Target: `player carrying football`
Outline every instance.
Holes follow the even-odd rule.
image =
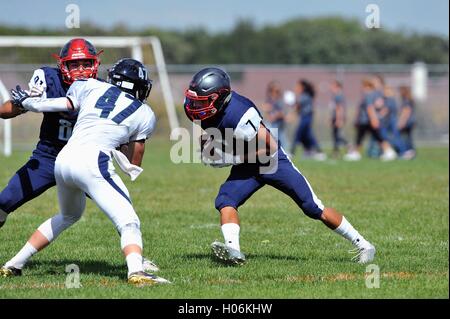
[[[267,184],[276,188],[291,197],[305,214],[311,218],[320,220],[327,226],[338,234],[349,240],[356,248],[356,255],[354,259],[361,263],[367,263],[374,259],[375,247],[370,243],[339,213],[333,208],[325,207],[313,191],[309,183],[294,165],[262,122],[262,117],[252,101],[231,90],[229,75],[219,68],[205,68],[194,75],[185,94],[184,110],[186,114],[191,121],[199,120],[202,128],[206,132],[213,127],[223,133],[231,129],[233,133],[233,143],[243,142],[249,146],[244,148],[247,152],[227,154],[218,147],[213,148],[215,152],[223,155],[221,160],[211,159],[209,152],[205,156],[205,151],[208,147],[208,141],[203,145],[204,149],[202,156],[208,158],[206,162],[218,167],[223,167],[224,163],[229,165],[234,164],[228,178],[221,186],[215,201],[215,207],[220,212],[221,228],[225,243],[213,242],[211,246],[215,255],[224,262],[234,264],[241,264],[245,262],[245,256],[240,250],[239,236],[240,228],[238,208],[259,189]],[[268,154],[277,160],[277,166],[275,171],[263,172],[262,167],[266,160],[253,162],[248,160],[256,155],[256,159],[263,158]],[[256,140],[258,147],[253,151],[249,150]],[[232,156],[232,161],[223,160]]]

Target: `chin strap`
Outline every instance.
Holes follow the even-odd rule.
[[[230,101],[232,96],[232,92],[230,92],[224,100],[223,105],[225,106]]]

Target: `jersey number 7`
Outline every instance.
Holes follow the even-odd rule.
[[[125,97],[133,101],[130,104],[120,112],[114,116],[111,120],[118,124],[122,122],[136,111],[143,103],[137,100],[131,95],[127,93],[122,92],[119,88],[115,87],[110,87],[97,101],[95,107],[102,110],[100,117],[103,118],[108,118],[110,114],[114,109],[116,107],[116,103],[119,97],[122,93],[125,94]]]

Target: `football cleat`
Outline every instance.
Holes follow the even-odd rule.
[[[8,267],[2,266],[0,269],[0,277],[7,277],[20,276],[22,275],[22,271],[23,270],[12,267],[6,268]]]
[[[211,248],[215,256],[221,261],[227,264],[236,265],[242,265],[246,262],[244,254],[237,250],[227,246],[225,244],[216,241],[211,244]]]
[[[140,272],[135,272],[130,274],[128,277],[128,283],[139,286],[153,285],[156,284],[166,284],[170,283],[170,281],[152,274],[147,273],[143,271],[138,271]]]
[[[366,244],[362,245],[361,246],[349,251],[349,253],[352,253],[356,255],[352,257],[352,261],[356,261],[357,263],[364,264],[372,261],[374,258],[376,250],[374,246],[371,244],[367,242]]]
[[[160,270],[158,266],[152,261],[147,259],[148,258],[143,257],[143,270],[146,272],[151,272],[149,273],[158,272]]]

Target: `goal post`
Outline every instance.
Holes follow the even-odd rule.
[[[2,121],[3,123],[3,152],[6,157],[7,157],[11,156],[12,152],[12,139],[11,130],[12,132],[11,125],[11,119],[7,119]],[[6,101],[10,99],[9,93],[2,81],[0,80],[0,103],[4,103]]]
[[[175,108],[175,105],[165,61],[161,44],[159,38],[154,36],[142,37],[111,37],[89,36],[0,36],[0,48],[12,48],[16,47],[29,48],[61,47],[70,40],[77,37],[81,37],[93,43],[96,48],[129,48],[131,51],[131,57],[145,64],[144,57],[144,47],[150,46],[153,52],[153,57],[156,69],[159,79],[164,103],[168,118],[170,129],[172,131],[179,127],[179,123]],[[4,121],[4,134],[3,151],[6,156],[11,155],[11,125],[10,121]],[[3,101],[9,99],[9,95],[8,91],[1,82],[0,77],[0,96]]]

